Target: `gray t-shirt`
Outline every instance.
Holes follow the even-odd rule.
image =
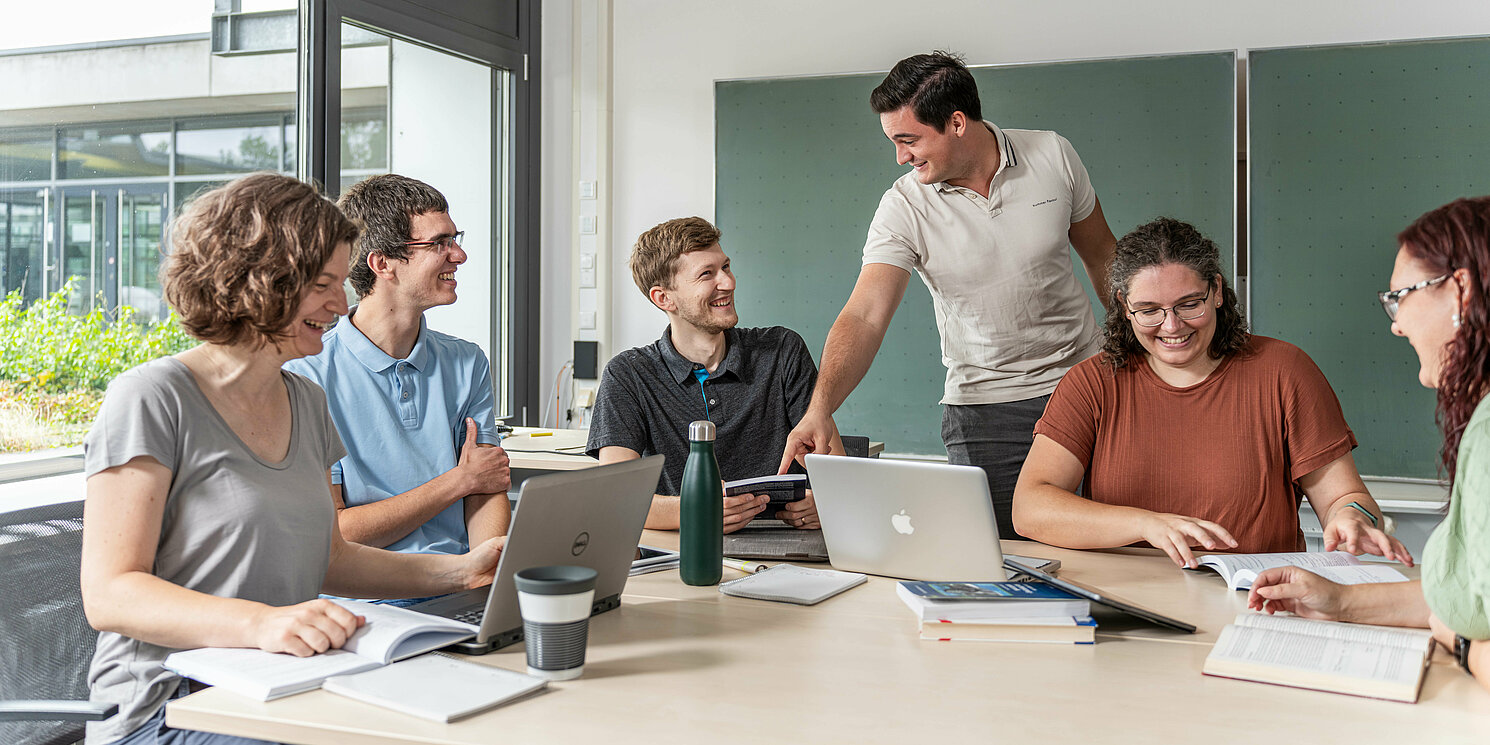
[[[284,606],[317,598],[328,564],[335,508],[327,487],[327,470],[346,453],[329,416],[324,390],[300,376],[283,372],[291,403],[292,433],[287,456],[279,463],[264,462],[238,438],[206,398],[188,368],[175,358],[163,358],[136,367],[114,379],[84,444],[86,475],[91,476],[140,456],[151,457],[173,472],[154,563],[154,575],[193,591]],[[112,633],[101,633],[89,675],[92,700],[118,702],[121,712],[106,722],[88,724],[88,743],[106,743],[127,735],[156,712],[179,686],[179,678],[160,665],[173,650]],[[112,495],[94,494],[88,500],[110,499]]]
[[[665,454],[665,463],[656,494],[678,495],[688,451],[687,431],[689,422],[709,418],[716,426],[715,452],[722,478],[727,481],[776,474],[788,433],[806,412],[818,372],[806,344],[797,333],[782,327],[727,329],[725,358],[701,386],[693,371],[703,367],[686,359],[673,346],[669,328],[655,343],[621,352],[607,364],[597,397],[586,450],[595,457],[604,446],[623,446],[644,455]]]

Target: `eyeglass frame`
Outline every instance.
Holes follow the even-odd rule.
[[[1210,293],[1215,290],[1214,283],[1210,283],[1205,294],[1202,298],[1183,301],[1172,306],[1148,308],[1136,311],[1127,306],[1126,298],[1124,301],[1125,310],[1132,321],[1136,324],[1145,328],[1157,328],[1163,325],[1172,311],[1176,319],[1183,321],[1194,320],[1203,317],[1210,306],[1208,302]],[[1177,309],[1179,305],[1197,301],[1200,302],[1199,313],[1188,318],[1181,316]],[[1146,324],[1138,320],[1137,316],[1138,312],[1148,312],[1157,310],[1161,312],[1160,320],[1154,324]]]
[[[1377,292],[1377,295],[1383,309],[1391,322],[1395,323],[1402,299],[1411,293],[1444,282],[1455,274],[1451,271],[1438,277],[1421,281],[1413,285],[1393,290]]]
[[[465,231],[458,231],[451,235],[436,240],[418,241],[410,241],[400,244],[405,247],[439,247],[445,251],[449,251],[452,247],[460,247],[465,235]]]

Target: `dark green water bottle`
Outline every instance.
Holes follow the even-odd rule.
[[[682,476],[680,506],[680,573],[683,581],[690,585],[717,585],[722,577],[722,559],[723,533],[722,529],[723,495],[721,478],[714,450],[715,426],[711,421],[693,421],[689,427],[689,453]]]

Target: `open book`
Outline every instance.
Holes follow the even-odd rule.
[[[318,688],[327,677],[364,671],[474,637],[478,630],[477,626],[391,606],[337,599],[333,601],[366,618],[367,622],[339,649],[308,657],[300,657],[245,648],[203,648],[173,653],[166,658],[163,666],[183,676],[264,701]]]
[[[1266,569],[1284,566],[1298,566],[1340,584],[1360,584],[1408,581],[1408,578],[1389,565],[1364,563],[1351,554],[1341,551],[1311,553],[1305,552],[1241,554],[1213,554],[1202,556],[1198,561],[1200,568],[1209,568],[1219,573],[1232,590],[1248,590],[1256,576]]]
[[[1243,613],[1223,629],[1202,670],[1207,675],[1406,702],[1416,702],[1424,673],[1432,652],[1433,640],[1428,630],[1385,627],[1303,619],[1298,617]]]

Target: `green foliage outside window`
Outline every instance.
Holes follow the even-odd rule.
[[[64,287],[27,307],[18,289],[0,299],[0,452],[78,445],[100,406],[107,383],[122,372],[141,363],[188,349],[198,343],[181,329],[173,315],[149,327],[134,320],[134,309],[126,305],[111,313],[99,307],[84,315],[70,315],[66,309],[75,284],[71,279]]]

